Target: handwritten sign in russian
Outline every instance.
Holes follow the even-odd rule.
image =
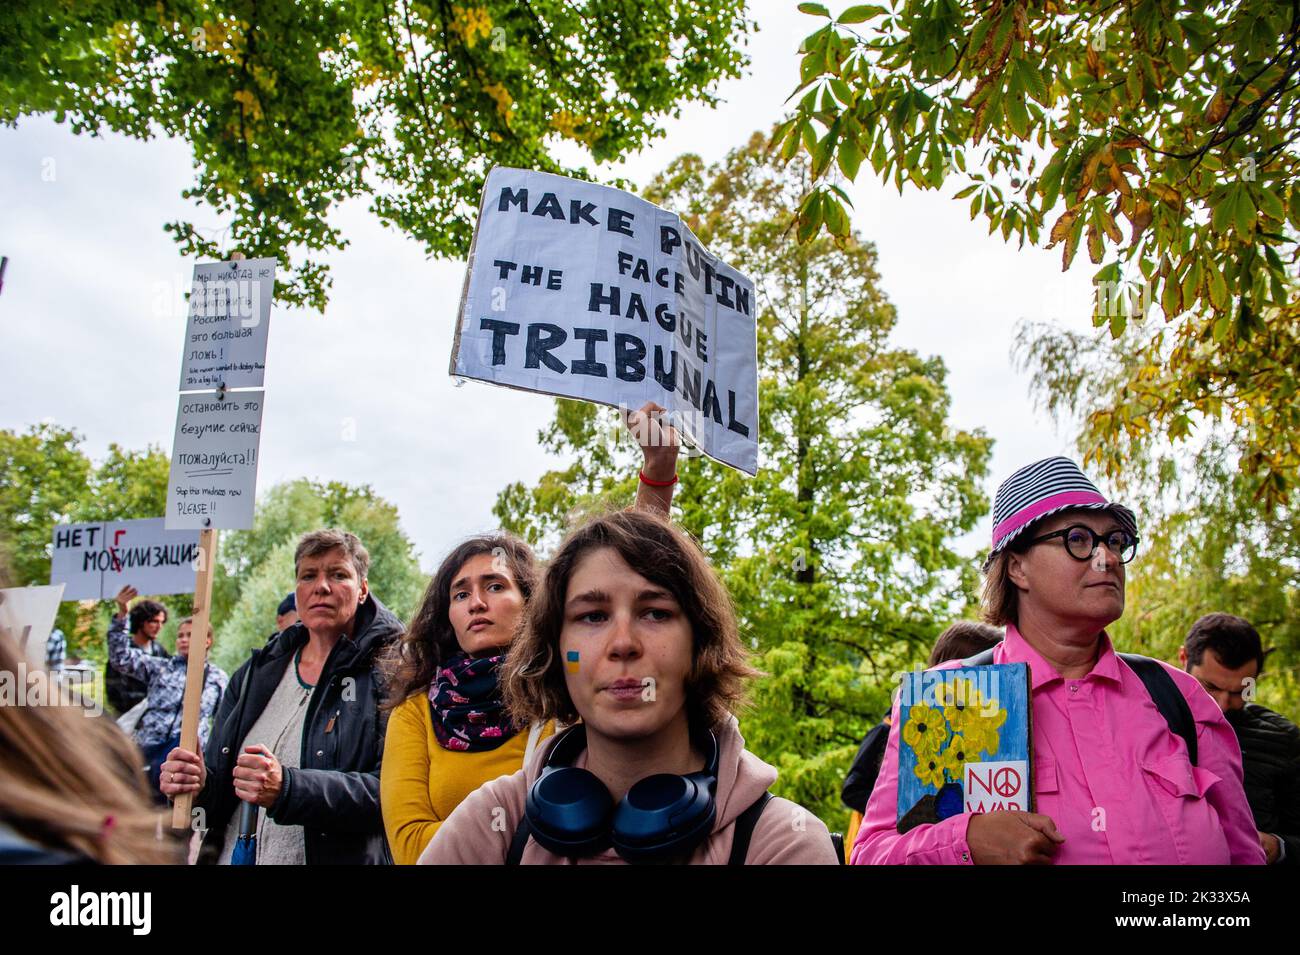
[[[546,173],[497,166],[487,178],[470,257],[450,370],[453,375],[631,409],[653,400],[669,410],[672,421],[709,456],[753,475],[757,470],[758,400],[754,285],[747,277],[706,250],[678,216],[621,190]]]
[[[54,527],[50,584],[65,584],[63,600],[112,599],[124,585],[131,584],[143,594],[173,594],[193,591],[199,534],[192,531],[170,531],[165,529],[165,518],[158,518],[62,525]]]
[[[264,391],[228,392],[222,400],[216,392],[180,395],[169,478],[165,525],[168,530],[193,529],[246,529],[253,526],[257,466],[260,446]]]
[[[185,335],[179,391],[219,388],[263,387],[270,311],[274,291],[276,259],[263,259],[195,264]]]

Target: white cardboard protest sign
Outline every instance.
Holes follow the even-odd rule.
[[[62,584],[47,586],[37,586],[0,589],[0,639],[12,639],[31,669],[44,669],[46,661],[46,642],[52,630],[64,588]]]
[[[219,388],[263,387],[270,310],[274,291],[276,260],[272,258],[195,264],[184,343],[179,391]]]
[[[522,389],[635,409],[652,400],[668,409],[673,420],[707,455],[751,474],[756,473],[758,425],[755,289],[752,281],[705,249],[678,216],[621,190],[545,173],[496,166],[487,178],[468,268],[449,372],[454,375]]]
[[[165,518],[159,518],[61,525],[54,527],[50,582],[64,584],[64,600],[112,599],[124,585],[132,585],[142,594],[173,594],[193,592],[199,536],[196,531],[169,531],[165,529]]]
[[[261,391],[227,392],[222,399],[217,392],[180,395],[169,478],[165,526],[168,530],[197,529],[247,529],[253,526],[257,466],[265,392]]]

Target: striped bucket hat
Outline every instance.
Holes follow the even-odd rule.
[[[1136,517],[1129,508],[1108,501],[1073,461],[1064,457],[1052,457],[1031,464],[1016,471],[997,488],[994,503],[992,548],[984,565],[986,571],[995,556],[1032,524],[1062,510],[1076,508],[1107,510],[1111,512],[1124,530],[1136,536]]]

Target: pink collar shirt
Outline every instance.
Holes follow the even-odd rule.
[[[1165,665],[1191,708],[1197,732],[1198,766],[1190,765],[1185,741],[1172,732],[1138,676],[1117,654],[1103,632],[1099,657],[1089,675],[1067,681],[1009,624],[1006,638],[994,651],[994,663],[1029,663],[1032,704],[1034,811],[1049,816],[1066,839],[1054,856],[1058,864],[1263,864],[1265,860],[1243,788],[1241,755],[1235,733],[1211,698],[1191,675]],[[970,816],[964,813],[899,834],[896,829],[899,713],[896,701],[887,751],[852,853],[853,864],[970,864],[973,860],[965,837]],[[955,660],[938,669],[959,666]]]

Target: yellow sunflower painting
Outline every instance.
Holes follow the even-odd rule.
[[[950,735],[943,710],[934,708],[922,703],[912,706],[908,719],[902,730],[903,739],[917,753],[919,762],[922,754],[937,754]]]

